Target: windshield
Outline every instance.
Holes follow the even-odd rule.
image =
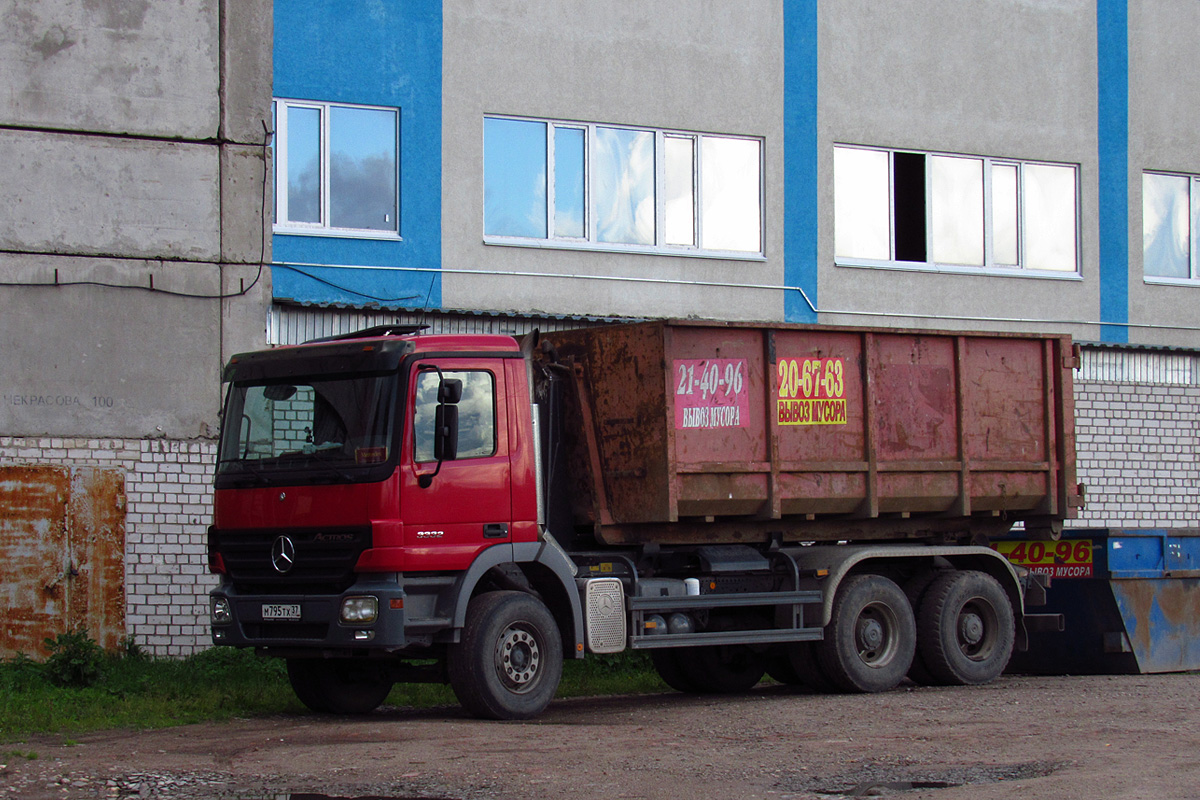
[[[260,478],[270,473],[312,471],[347,480],[367,479],[357,468],[384,465],[391,457],[395,374],[296,380],[258,384],[235,384],[230,389],[223,426],[218,475],[246,474]]]

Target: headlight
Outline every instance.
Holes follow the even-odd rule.
[[[346,597],[342,603],[340,615],[341,621],[348,624],[367,624],[372,623],[377,619],[378,611],[378,599],[373,596]]]
[[[232,623],[232,617],[231,608],[229,602],[226,598],[218,598],[213,601],[211,608],[211,618],[212,624],[220,625]]]

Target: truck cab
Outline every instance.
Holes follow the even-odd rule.
[[[471,594],[502,586],[534,589],[519,563],[563,603],[568,628],[574,628],[579,606],[562,588],[572,579],[565,557],[538,544],[536,461],[526,361],[513,338],[497,336],[422,336],[389,328],[299,347],[239,355],[230,362],[223,377],[229,384],[215,483],[215,513],[209,541],[210,567],[222,577],[211,597],[214,644],[256,648],[287,659],[292,682],[303,701],[322,710],[355,711],[377,706],[396,679],[444,680],[438,668],[409,667],[396,656],[444,661],[446,649],[460,639]],[[562,642],[539,643],[538,658],[550,647],[561,662]]]

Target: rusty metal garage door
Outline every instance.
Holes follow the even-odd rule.
[[[69,630],[85,627],[91,637],[108,649],[117,647],[125,633],[124,560],[125,524],[124,472],[116,469],[55,466],[0,466],[0,608],[5,609],[0,621],[0,658],[20,652],[37,657],[45,655],[43,640]]]

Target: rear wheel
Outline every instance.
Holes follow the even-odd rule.
[[[554,697],[562,672],[563,653],[561,636],[552,616],[541,601],[529,594],[513,591],[497,591],[480,595],[470,601],[460,642],[450,646],[447,660],[450,684],[461,704],[475,716],[493,719],[528,719],[539,715]]]
[[[917,621],[918,641],[912,664],[907,674],[908,678],[916,683],[923,685],[932,685],[937,683],[925,665],[920,643],[920,610],[922,606],[923,599],[929,588],[940,573],[936,571],[930,570],[918,574],[906,582],[903,587]]]
[[[683,662],[693,652],[693,648],[663,648],[650,650],[651,660],[661,679],[671,688],[684,693],[699,693],[703,690],[688,676],[683,667]]]
[[[922,661],[935,682],[947,685],[973,685],[987,683],[1000,676],[1011,657],[1015,635],[1015,625],[1012,606],[1000,583],[990,575],[976,571],[949,572],[935,580],[926,593],[919,611],[919,636]]]
[[[293,690],[302,703],[311,710],[323,713],[340,714],[362,714],[374,710],[385,700],[394,684],[378,663],[347,659],[287,659],[287,673]]]
[[[744,645],[714,645],[692,648],[690,658],[681,662],[685,677],[703,693],[738,693],[748,691],[762,679],[766,669],[762,656]]]
[[[916,631],[912,609],[903,591],[891,580],[881,576],[863,574],[847,578],[838,589],[825,639],[817,647],[818,660],[824,673],[843,690],[854,692],[878,692],[894,688],[904,678],[912,662],[916,646]]]

